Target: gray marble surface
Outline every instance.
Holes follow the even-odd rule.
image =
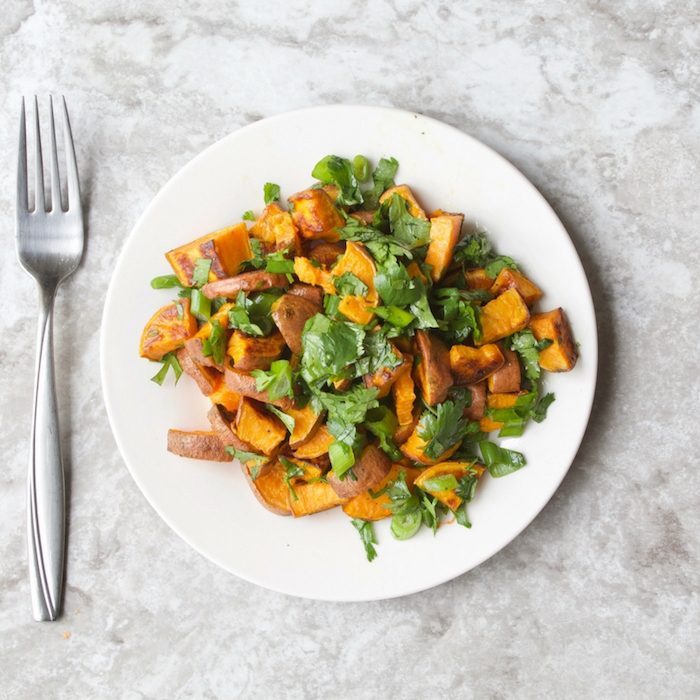
[[[0,259],[0,422],[0,696],[10,698],[68,697],[425,698],[441,695],[470,698],[692,698],[700,696],[698,573],[698,333],[700,93],[700,6],[696,1],[450,2],[417,1],[367,2],[182,2],[8,0],[0,13],[0,220],[5,252]],[[429,592],[387,602],[344,605],[301,601],[258,589],[218,569],[177,538],[143,499],[116,451],[102,403],[98,366],[98,332],[106,287],[115,258],[138,215],[166,180],[205,146],[243,124],[296,107],[341,102],[392,105],[433,115],[476,136],[512,160],[545,194],[569,229],[589,275],[598,314],[601,354],[598,396],[585,442],[563,486],[536,521],[506,549],[473,572]],[[70,535],[65,616],[54,625],[31,622],[25,562],[24,494],[34,348],[34,285],[17,267],[13,250],[14,158],[19,96],[65,92],[72,112],[91,231],[85,263],[60,293],[56,343],[65,448],[70,462]]]

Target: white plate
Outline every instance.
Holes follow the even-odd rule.
[[[331,106],[288,113],[244,127],[205,150],[169,181],[142,215],[128,239],[114,271],[105,304],[101,342],[101,372],[106,406],[118,447],[137,484],[162,518],[191,546],[232,573],[269,589],[309,598],[339,601],[375,600],[418,592],[451,579],[482,563],[516,537],[544,507],[564,477],[582,440],[593,400],[597,362],[596,326],[590,291],[579,259],[563,226],[541,195],[511,164],[479,142],[449,126],[417,114],[382,108]],[[557,397],[544,424],[529,426],[524,437],[503,442],[525,453],[529,466],[499,480],[484,478],[469,511],[473,527],[445,526],[434,536],[425,529],[410,541],[398,542],[391,537],[387,520],[377,524],[379,558],[368,564],[359,537],[340,509],[296,520],[267,513],[252,495],[239,469],[229,464],[206,463],[179,458],[166,452],[167,428],[207,429],[207,402],[187,376],[174,388],[171,379],[162,388],[148,380],[158,367],[138,357],[137,347],[142,327],[153,312],[173,296],[172,290],[153,291],[148,284],[153,276],[170,272],[163,252],[208,232],[238,221],[246,209],[262,209],[262,187],[267,180],[281,184],[283,198],[309,185],[314,163],[329,152],[349,157],[361,152],[376,162],[380,156],[394,156],[401,162],[397,181],[409,183],[426,207],[461,212],[486,227],[499,252],[513,256],[546,292],[539,308],[565,307],[582,352],[573,372],[547,376],[546,385]]]

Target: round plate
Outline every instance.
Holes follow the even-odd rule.
[[[452,579],[483,562],[515,538],[544,507],[564,477],[582,440],[592,406],[597,366],[596,326],[591,296],[583,268],[565,229],[545,200],[520,172],[495,152],[452,127],[417,114],[382,108],[331,106],[298,111],[259,121],[226,137],[195,158],[166,184],[136,224],[116,265],[107,296],[101,334],[101,370],[106,407],[118,447],[137,484],[162,518],[188,543],[211,560],[244,579],[276,591],[309,598],[339,601],[375,600],[413,593]],[[340,508],[303,518],[280,517],[265,510],[253,496],[238,466],[182,459],[165,451],[168,428],[208,429],[206,400],[187,376],[174,388],[171,376],[162,388],[149,380],[159,367],[137,356],[141,329],[154,311],[173,297],[172,290],[151,290],[150,278],[171,272],[163,253],[206,233],[238,221],[247,209],[261,210],[263,183],[278,182],[284,198],[310,184],[313,165],[330,152],[348,157],[361,152],[375,162],[382,156],[395,156],[400,164],[397,182],[408,182],[426,208],[460,212],[485,227],[498,252],[514,257],[545,292],[538,309],[565,308],[582,353],[573,372],[546,376],[546,389],[557,394],[545,423],[529,425],[523,437],[504,440],[502,444],[526,453],[528,466],[502,479],[484,478],[469,509],[472,529],[446,524],[435,536],[424,528],[415,538],[402,542],[393,540],[386,520],[376,524],[378,558],[368,564],[357,532]]]

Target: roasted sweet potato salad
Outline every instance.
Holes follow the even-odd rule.
[[[209,234],[165,253],[174,273],[153,279],[152,288],[178,290],[177,298],[156,311],[141,336],[140,355],[163,364],[153,380],[160,385],[171,369],[176,382],[184,370],[211,401],[208,431],[169,430],[168,449],[178,455],[203,460],[240,461],[254,495],[270,512],[298,517],[341,506],[359,532],[369,560],[376,556],[373,521],[391,517],[391,533],[398,539],[409,539],[424,525],[435,530],[447,515],[469,528],[467,508],[485,471],[498,478],[524,467],[525,456],[494,443],[488,435],[520,436],[529,420],[542,421],[555,396],[540,390],[541,371],[571,371],[577,360],[577,348],[563,309],[534,310],[543,292],[510,257],[496,254],[484,233],[464,225],[464,215],[437,209],[428,214],[408,185],[396,185],[397,160],[381,158],[373,172],[364,156],[348,160],[331,154],[312,169],[316,183],[281,202],[279,186],[268,182],[264,188],[265,207],[259,215],[245,211],[242,222]]]

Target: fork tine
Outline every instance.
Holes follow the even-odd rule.
[[[18,152],[17,185],[17,201],[18,215],[21,211],[24,215],[28,210],[28,193],[27,170],[26,126],[25,100],[22,98],[20,130]]]
[[[34,120],[35,160],[35,165],[36,169],[35,176],[35,212],[41,212],[45,211],[44,183],[43,170],[43,166],[39,120],[38,101],[35,94],[34,101]]]
[[[62,211],[61,190],[60,179],[59,175],[55,128],[54,111],[52,95],[50,97],[50,134],[51,140],[50,163],[51,180],[50,181],[51,205],[51,211]]]
[[[81,206],[79,180],[75,153],[67,108],[65,99],[62,95],[63,113],[63,126],[65,145],[66,167],[67,195],[67,209],[70,210],[77,206],[79,212]]]

